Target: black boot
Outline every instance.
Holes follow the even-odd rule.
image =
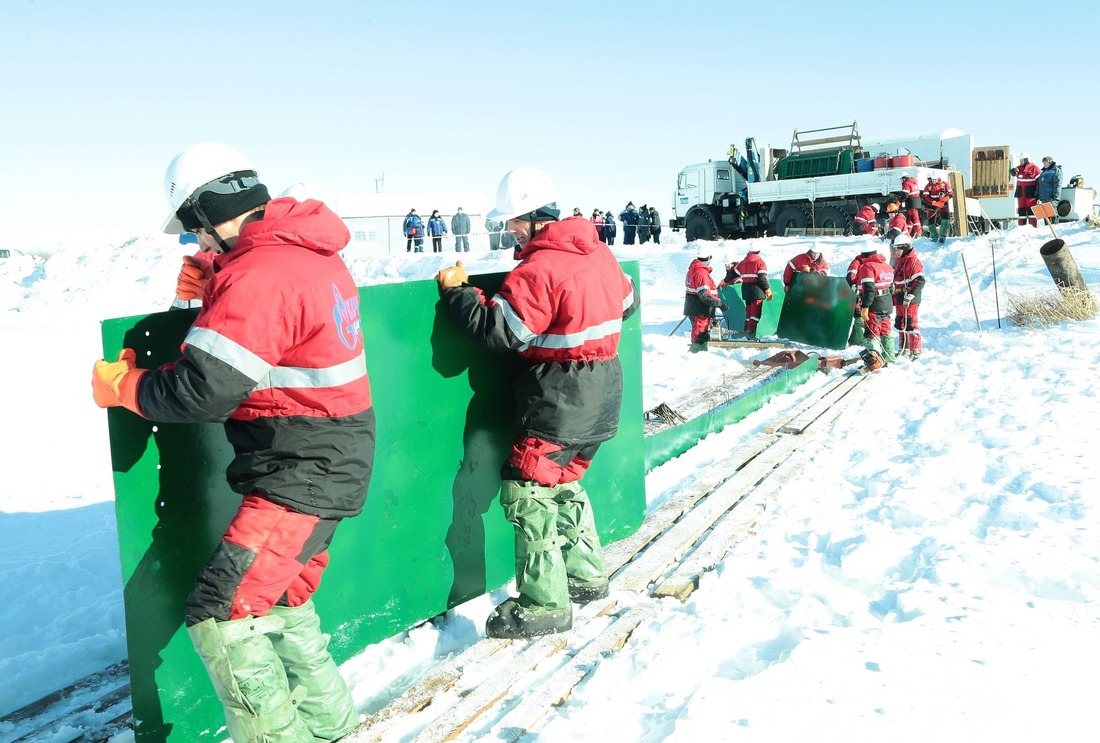
[[[589,586],[569,583],[569,595],[572,602],[582,606],[594,601],[605,598],[609,595],[609,585],[606,581],[600,584]]]
[[[566,631],[572,629],[572,608],[558,609],[529,609],[524,607],[515,599],[510,598],[495,608],[486,622],[486,637],[503,639],[524,639]]]

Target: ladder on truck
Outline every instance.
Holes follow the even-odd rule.
[[[853,121],[851,125],[799,131],[795,129],[792,139],[790,154],[800,154],[818,152],[825,150],[848,149],[855,151],[862,151],[861,141],[857,122]]]

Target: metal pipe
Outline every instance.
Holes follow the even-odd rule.
[[[1075,260],[1062,239],[1055,239],[1045,243],[1040,250],[1041,254],[1049,272],[1060,290],[1073,289],[1087,291],[1087,287],[1080,273]]]

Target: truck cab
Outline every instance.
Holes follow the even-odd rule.
[[[729,161],[711,161],[687,166],[679,172],[669,225],[674,230],[684,229],[687,240],[714,239],[717,235],[743,231],[745,218],[743,206],[746,198],[747,181]]]

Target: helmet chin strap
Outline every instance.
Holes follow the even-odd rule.
[[[194,214],[201,224],[206,232],[214,238],[223,253],[227,253],[231,250],[231,246],[219,235],[198,202],[196,201],[191,204],[191,208]]]

